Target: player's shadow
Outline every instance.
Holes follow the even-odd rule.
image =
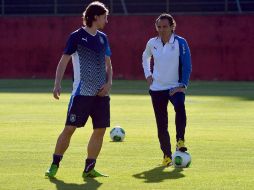
[[[170,169],[163,167],[165,166],[160,166],[155,168],[154,168],[150,170],[139,173],[138,174],[134,174],[133,177],[140,179],[144,179],[145,181],[143,182],[148,183],[157,183],[161,182],[165,180],[172,179],[176,179],[180,178],[185,177],[184,174],[180,173],[184,170],[180,168],[175,168],[171,171]]]
[[[86,179],[84,182],[84,184],[67,183],[66,183],[63,181],[56,178],[49,178],[51,183],[54,183],[56,185],[56,189],[59,190],[96,190],[103,184],[99,182],[92,178]]]

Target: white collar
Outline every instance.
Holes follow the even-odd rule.
[[[97,35],[98,31],[97,29],[95,34],[92,34],[86,30],[86,27],[82,27],[84,30],[86,32],[90,35],[94,37],[95,36]]]
[[[175,35],[176,34],[172,33],[168,42],[166,43],[173,44],[175,40]],[[157,37],[157,38],[161,43],[162,41],[161,37]]]
[[[172,33],[170,38],[169,41],[170,44],[173,44],[175,39],[175,35],[176,34]]]

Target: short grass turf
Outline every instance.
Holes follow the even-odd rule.
[[[252,190],[254,185],[254,137],[254,82],[191,82],[187,92],[186,101],[186,108],[188,120],[186,132],[186,143],[193,160],[190,168],[184,169],[166,168],[160,167],[162,156],[158,141],[154,115],[146,84],[144,81],[114,81],[111,96],[111,128],[119,124],[126,132],[125,142],[116,143],[111,141],[108,128],[106,133],[102,150],[97,161],[96,168],[100,171],[109,175],[111,177],[91,179],[84,181],[81,176],[86,156],[86,147],[93,127],[90,119],[84,128],[78,129],[73,136],[70,146],[65,155],[55,179],[44,178],[44,173],[50,164],[56,140],[64,125],[71,87],[71,80],[63,80],[63,91],[59,101],[53,99],[51,92],[53,80],[0,80],[0,190],[7,190],[97,190],[148,190],[153,189],[196,190],[200,189],[213,190]],[[174,111],[170,103],[168,108],[169,116],[169,129],[173,148],[175,145]]]

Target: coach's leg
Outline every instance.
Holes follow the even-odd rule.
[[[171,98],[170,96],[170,100],[174,107],[175,112],[175,116],[176,134],[176,140],[178,141],[179,139],[184,140],[185,136],[186,120],[185,102],[185,94],[181,92],[176,92]]]
[[[159,140],[161,149],[166,156],[171,157],[171,150],[170,137],[168,131],[168,114],[167,110],[168,100],[168,91],[150,91],[151,99],[152,97],[152,102],[154,110],[156,121],[157,125],[158,135]]]
[[[69,146],[70,142],[70,140],[73,134],[76,129],[76,127],[74,126],[65,126],[64,130],[62,132],[59,136],[57,141],[54,154],[57,155],[63,155],[65,151],[66,151]]]

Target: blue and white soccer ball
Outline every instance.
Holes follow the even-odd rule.
[[[173,155],[172,158],[172,160],[174,167],[179,168],[188,168],[190,166],[191,162],[191,157],[189,153],[187,152],[176,151]]]
[[[113,140],[111,141],[118,142],[123,141],[125,137],[125,133],[124,129],[119,126],[117,126],[113,128],[110,132],[110,138]]]

